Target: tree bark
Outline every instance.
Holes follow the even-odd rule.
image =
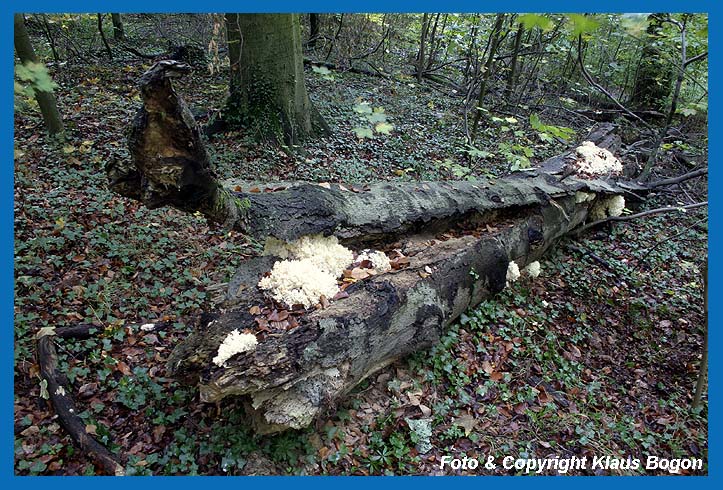
[[[425,55],[426,45],[426,40],[429,28],[429,17],[427,13],[424,12],[421,25],[420,40],[416,63],[416,75],[418,83],[422,82],[424,71],[426,53]]]
[[[41,112],[46,127],[50,135],[63,134],[64,128],[55,97],[52,92],[42,91],[35,89],[35,97]],[[25,25],[23,14],[14,14],[14,44],[17,55],[21,63],[38,63],[37,59],[27,31]]]
[[[111,17],[113,28],[113,36],[116,41],[120,41],[125,40],[125,34],[123,25],[121,15],[120,13],[111,13]]]
[[[490,34],[488,57],[485,63],[481,81],[479,94],[471,131],[471,137],[474,141],[482,112],[480,108],[484,105],[484,98],[487,92],[488,85],[491,78],[491,73],[498,47],[503,24],[504,22],[505,14],[498,13],[493,28]]]
[[[310,13],[309,16],[310,32],[309,39],[306,45],[310,48],[315,48],[318,39],[320,35],[320,14]]]
[[[328,128],[309,100],[304,81],[299,18],[297,14],[232,14],[225,14],[230,63],[230,93],[223,115],[224,120],[231,126],[242,127],[257,139],[267,140],[292,147],[315,135],[327,132]]]
[[[520,23],[516,32],[514,41],[512,57],[510,63],[510,70],[508,74],[507,83],[505,90],[504,97],[505,101],[508,101],[514,91],[517,75],[517,65],[521,44],[521,39],[524,32],[524,25]]]

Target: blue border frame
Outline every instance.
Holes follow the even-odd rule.
[[[0,307],[3,313],[0,334],[5,369],[1,370],[2,388],[0,395],[1,419],[5,421],[0,453],[3,466],[0,481],[9,485],[66,487],[97,486],[101,477],[15,477],[13,463],[13,327],[14,296],[13,283],[13,194],[13,130],[13,42],[12,13],[17,12],[86,12],[99,10],[125,12],[217,12],[234,11],[257,12],[428,12],[436,11],[465,12],[709,12],[709,47],[720,46],[723,24],[720,20],[723,9],[714,0],[662,1],[633,0],[590,3],[572,0],[553,0],[549,2],[488,0],[484,1],[456,0],[439,1],[421,0],[368,0],[361,4],[335,2],[328,0],[272,0],[245,2],[226,0],[209,0],[202,2],[187,0],[164,1],[110,0],[93,2],[76,0],[30,0],[23,2],[12,0],[0,4],[0,46],[3,62],[0,66],[0,107],[3,116],[0,120],[0,136],[4,143],[0,148],[3,155],[0,176],[0,248],[5,266],[0,279]],[[249,484],[254,487],[311,485],[331,488],[342,485],[352,488],[363,488],[370,483],[388,487],[400,485],[427,488],[473,484],[510,485],[514,487],[543,484],[568,487],[581,485],[606,486],[611,484],[629,486],[648,484],[663,487],[679,486],[681,481],[667,477],[573,477],[551,480],[549,476],[534,480],[500,477],[488,477],[481,481],[455,477],[436,479],[429,477],[380,477],[372,481],[359,477],[331,477],[310,479],[301,477],[249,477],[241,480],[214,478],[213,484],[228,487]],[[686,480],[684,484],[708,486],[721,479],[719,447],[720,435],[719,421],[720,361],[714,353],[710,358],[709,411],[709,476]],[[716,135],[721,125],[721,105],[719,93],[714,88],[709,95],[709,135]],[[718,214],[721,204],[717,195],[713,195],[709,207],[709,244],[719,242],[721,220]],[[134,481],[135,486],[168,485],[195,486],[191,477],[152,477]],[[718,255],[709,253],[710,298],[718,297],[721,285],[717,278],[722,266]],[[721,311],[714,307],[710,312],[710,345],[713,353],[721,340]],[[711,49],[709,56],[709,86],[715,88],[719,77],[721,51]],[[722,179],[720,166],[710,165],[709,188],[716,189]],[[102,485],[121,489],[129,484],[128,480],[102,479]],[[709,161],[720,162],[723,151],[715,145],[709,149]]]

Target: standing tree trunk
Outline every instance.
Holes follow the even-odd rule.
[[[125,40],[125,35],[122,21],[120,13],[111,13],[111,17],[113,28],[113,34],[114,40],[119,41]]]
[[[666,98],[670,92],[672,75],[670,67],[657,43],[662,34],[663,26],[665,18],[664,14],[650,14],[648,18],[649,24],[646,31],[645,42],[639,64],[630,103],[632,107],[638,109],[663,111]]]
[[[668,18],[665,22],[670,22],[678,28],[680,32],[681,62],[678,73],[669,108],[664,125],[660,130],[655,141],[647,162],[639,178],[642,181],[647,180],[656,163],[657,157],[660,147],[663,143],[677,110],[677,106],[683,81],[685,76],[685,71],[688,65],[696,61],[701,60],[708,56],[706,52],[691,58],[687,57],[687,17],[681,22]]]
[[[475,139],[477,129],[481,116],[481,108],[483,104],[491,74],[495,56],[499,46],[500,36],[505,16],[504,12],[496,15],[496,20],[493,28],[490,34],[489,49],[487,59],[484,66],[478,99],[477,107],[475,111],[471,133],[472,140]]]
[[[225,14],[230,63],[230,94],[222,117],[231,126],[246,128],[255,138],[295,146],[315,135],[329,130],[310,102],[304,82],[303,63],[299,18],[297,14]]]
[[[99,12],[97,15],[97,24],[99,33],[106,51],[108,55],[109,59],[113,60],[113,54],[104,32],[103,27],[103,23],[102,19],[103,15]]]
[[[504,97],[505,101],[507,102],[514,89],[517,76],[517,66],[521,43],[521,39],[524,32],[524,25],[520,23],[517,31],[515,37],[512,56],[510,64],[510,69],[505,90]]]
[[[310,32],[309,39],[307,44],[309,48],[315,48],[318,39],[320,34],[320,14],[309,13]]]
[[[704,308],[704,334],[701,360],[696,387],[692,404],[692,408],[696,409],[700,404],[704,387],[708,373],[708,264],[707,258],[703,270],[703,282],[704,288],[703,292]]]
[[[62,119],[58,110],[56,99],[52,92],[42,91],[35,89],[35,97],[41,112],[45,124],[49,134],[54,135],[62,133],[64,130]],[[37,59],[25,26],[23,14],[14,14],[14,42],[15,50],[19,59],[22,64],[31,63],[37,63]]]
[[[424,13],[423,16],[421,28],[421,35],[419,48],[416,62],[417,80],[420,84],[423,77],[425,62],[425,54],[426,40],[429,28],[429,17],[427,13]]]

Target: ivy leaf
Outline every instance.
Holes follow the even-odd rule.
[[[391,124],[385,122],[381,122],[377,124],[376,123],[375,128],[376,132],[379,133],[389,135],[393,127]]]

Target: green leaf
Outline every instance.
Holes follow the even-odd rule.
[[[372,109],[369,103],[367,102],[361,102],[357,104],[353,107],[354,111],[360,114],[372,114]]]
[[[536,27],[541,29],[542,31],[546,31],[552,28],[553,24],[552,20],[542,15],[529,13],[530,14],[524,14],[518,17],[518,22],[522,24],[527,29],[532,29]]]
[[[592,17],[580,14],[569,14],[568,18],[572,25],[572,36],[575,37],[582,35],[589,34],[595,31],[599,26],[599,22]]]
[[[312,71],[321,75],[329,75],[331,72],[328,68],[324,66],[320,66],[312,65]]]
[[[373,133],[371,129],[367,127],[355,127],[357,128],[353,128],[353,130],[358,138],[360,139],[367,138],[372,138],[374,137]]]
[[[381,122],[377,124],[376,123],[375,128],[376,132],[379,133],[389,135],[393,127],[391,124],[385,122]]]
[[[366,116],[368,121],[371,123],[377,123],[386,122],[386,116],[387,115],[382,112],[378,112],[375,110],[376,111],[372,114]]]

